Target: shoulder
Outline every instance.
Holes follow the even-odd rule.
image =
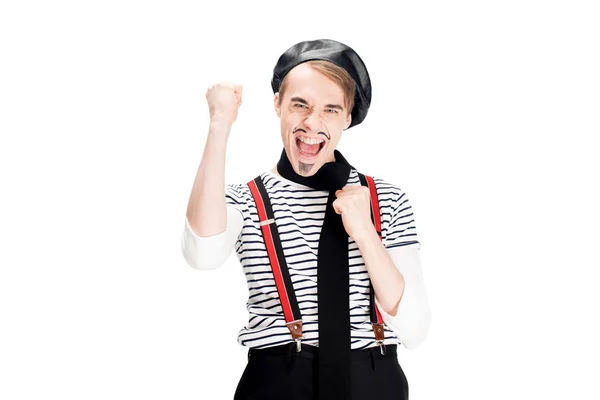
[[[395,220],[395,216],[405,216],[412,215],[412,205],[408,195],[402,186],[387,179],[373,175],[372,178],[375,185],[380,212],[384,217],[384,221],[388,217],[390,221]]]
[[[226,195],[228,197],[232,200],[237,203],[237,202],[241,203],[246,202],[247,196],[249,193],[249,188],[247,184],[237,183],[227,183],[225,187]]]
[[[396,203],[407,197],[403,187],[385,178],[375,175],[366,175],[369,176],[373,179],[378,197],[378,200],[383,202]]]
[[[247,202],[252,203],[253,201],[252,191],[250,189],[249,183],[257,178],[262,182],[264,186],[269,192],[280,189],[282,185],[272,175],[267,172],[263,172],[251,178],[248,178],[246,182],[242,183],[227,183],[225,188],[227,197],[231,199],[235,203],[242,203]]]
[[[417,234],[412,206],[408,196],[403,187],[391,181],[377,176],[372,176],[376,187],[382,224],[382,236],[383,242],[386,248],[399,247],[413,247],[420,249],[420,244]]]

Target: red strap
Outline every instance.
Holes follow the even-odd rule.
[[[376,230],[381,241],[382,239],[381,228],[380,213],[378,201],[378,197],[374,181],[371,176],[365,175],[369,187],[371,203],[374,216],[374,221]],[[383,320],[380,312],[375,303],[374,305],[377,316],[377,324],[383,324]]]
[[[381,233],[381,225],[379,209],[378,198],[374,181],[372,177],[365,175],[369,186],[370,194],[371,201],[374,214],[374,221],[376,229],[381,239],[382,238]]]
[[[263,224],[262,222],[267,220],[266,212],[262,198],[262,197],[254,181],[252,179],[248,184],[255,201],[263,234],[273,273],[280,299],[286,322],[290,322],[294,321],[293,315],[289,299],[282,275],[279,261],[276,253],[274,244],[269,225],[268,223]]]

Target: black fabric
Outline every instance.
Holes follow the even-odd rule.
[[[335,162],[325,162],[314,175],[306,177],[296,174],[283,148],[277,167],[278,172],[282,177],[317,190],[325,190],[329,192],[323,225],[320,235],[318,248],[317,279],[319,346],[320,352],[318,368],[318,392],[322,399],[350,400],[350,365],[351,335],[350,330],[348,236],[343,225],[341,215],[336,213],[331,203],[336,199],[335,191],[346,186],[352,167],[338,150],[334,150]]]
[[[351,123],[347,129],[353,126],[360,124],[366,117],[371,101],[371,94],[372,90],[370,78],[366,67],[363,61],[355,51],[347,45],[331,39],[319,39],[317,40],[305,41],[297,43],[285,51],[280,57],[274,68],[271,84],[274,93],[277,93],[286,74],[294,67],[306,61],[313,60],[327,60],[341,67],[346,70],[355,82],[355,86],[354,107],[351,113],[352,119]]]
[[[317,383],[317,369],[321,348],[303,344],[301,353],[296,352],[294,343],[262,349],[248,349],[248,362],[241,376],[234,395],[234,400],[248,400],[252,399],[269,400],[339,400],[336,398],[327,398],[319,397]],[[351,350],[350,363],[351,375],[358,377],[350,382],[350,392],[352,400],[409,400],[409,384],[398,359],[396,345],[386,345],[386,355],[381,354],[378,346],[360,350]]]

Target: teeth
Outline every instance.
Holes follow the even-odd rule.
[[[298,136],[298,139],[305,143],[310,144],[319,144],[325,141],[324,140],[324,139],[311,138],[307,138],[302,136]]]

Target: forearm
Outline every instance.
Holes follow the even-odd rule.
[[[225,193],[225,180],[226,146],[231,125],[211,120],[207,139],[202,158],[194,181],[187,208],[186,216],[191,228],[196,235],[204,237],[216,235],[225,231],[227,220]]]
[[[379,238],[375,230],[371,231],[357,241],[357,243],[374,289],[378,303],[390,316],[395,316],[404,291],[405,281],[403,276],[396,267],[392,259],[387,250]]]
[[[395,265],[400,271],[405,281],[404,291],[395,316],[390,316],[383,310],[380,304],[376,304],[379,308],[385,324],[393,330],[401,342],[406,348],[413,349],[418,347],[427,337],[431,321],[431,311],[426,290],[421,266],[419,249],[413,247],[408,246],[389,248],[387,250],[393,260]]]

